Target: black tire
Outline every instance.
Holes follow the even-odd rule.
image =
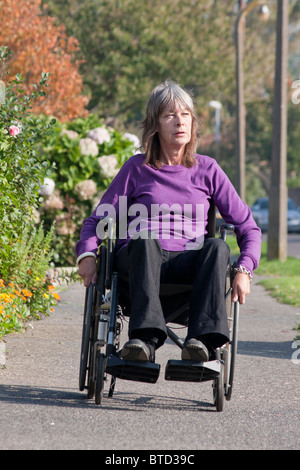
[[[223,411],[224,405],[224,367],[225,366],[221,365],[220,374],[218,378],[216,379],[215,396],[215,402],[216,408],[219,412]]]
[[[96,356],[95,345],[97,340],[97,336],[99,321],[99,316],[95,315],[95,312],[93,312],[94,316],[91,323],[90,334],[90,342],[88,358],[88,375],[87,379],[88,397],[90,399],[94,398],[95,392],[96,379],[97,367],[97,360]],[[105,293],[105,281],[106,259],[106,248],[103,244],[100,249],[99,266],[97,277],[97,286],[94,290],[93,304],[96,311],[102,303],[102,297]]]
[[[83,325],[82,336],[81,350],[80,361],[79,384],[79,390],[82,391],[84,390],[86,381],[87,365],[88,361],[90,340],[92,320],[93,310],[94,287],[91,284],[86,290],[85,302],[84,311]]]
[[[96,380],[95,395],[95,402],[97,405],[101,405],[102,400],[103,396],[103,392],[105,376],[105,372],[107,360],[107,356],[102,353],[98,353],[96,358],[97,364]]]
[[[231,398],[232,393],[234,376],[236,356],[237,355],[238,335],[239,312],[239,303],[238,301],[234,303],[233,310],[233,325],[232,338],[230,346],[230,364],[228,394],[227,392],[226,399],[229,401]]]
[[[228,392],[229,384],[230,365],[231,351],[232,329],[233,326],[232,321],[233,312],[232,293],[231,285],[232,281],[231,276],[231,266],[229,265],[227,270],[226,277],[225,294],[226,298],[225,302],[226,308],[226,312],[228,320],[228,326],[230,331],[229,338],[229,342],[225,345],[226,351],[223,351],[224,369],[224,380],[225,388],[224,392],[226,397]]]
[[[214,380],[213,387],[213,398],[217,411],[223,411],[224,405],[225,392],[224,379],[224,372],[225,370],[221,355],[220,350],[217,350],[217,358],[220,362],[220,373],[217,379]]]
[[[95,391],[95,376],[93,372],[93,367],[92,350],[89,364],[89,371],[87,385],[88,392],[87,393],[87,397],[88,399],[92,399],[94,397]]]
[[[98,330],[98,322],[96,321],[92,321],[91,328],[91,334],[90,338],[91,338],[89,349],[88,366],[88,375],[87,382],[88,394],[88,398],[91,399],[94,397],[95,390],[96,374],[96,368],[97,364],[95,364],[95,348],[96,334]]]

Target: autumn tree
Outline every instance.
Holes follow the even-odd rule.
[[[36,113],[43,113],[54,116],[63,121],[72,119],[86,114],[86,105],[89,99],[82,94],[83,84],[79,71],[79,61],[75,58],[79,48],[77,40],[66,35],[65,27],[54,22],[53,18],[41,15],[41,0],[0,0],[0,44],[8,47],[13,52],[7,64],[9,74],[3,79],[8,80],[20,72],[25,79],[24,88],[26,93],[32,92],[32,83],[38,83],[41,73],[50,73],[50,78],[46,96],[40,99],[33,107],[32,111]]]

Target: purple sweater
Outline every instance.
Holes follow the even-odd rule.
[[[209,205],[211,198],[219,210],[221,215],[226,222],[234,225],[240,252],[238,262],[252,272],[258,266],[261,248],[261,233],[254,221],[249,207],[241,200],[227,176],[219,166],[215,160],[207,156],[196,155],[197,164],[190,169],[180,165],[171,166],[165,165],[159,170],[143,164],[145,158],[142,153],[131,157],[122,167],[101,199],[100,203],[91,216],[84,220],[80,240],[76,246],[77,256],[81,258],[85,253],[96,254],[102,237],[102,230],[99,221],[107,215],[116,218],[120,228],[118,245],[118,249],[125,247],[136,232],[150,230],[154,237],[158,238],[163,249],[170,251],[183,251],[187,249],[196,249],[200,247],[206,233],[206,229]]]

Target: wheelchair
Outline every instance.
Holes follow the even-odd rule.
[[[120,357],[120,335],[124,319],[130,315],[125,298],[122,294],[122,288],[126,290],[126,283],[113,268],[114,251],[115,245],[113,238],[114,220],[109,218],[107,227],[108,235],[106,243],[101,245],[98,263],[97,282],[86,289],[84,309],[79,377],[79,391],[87,390],[87,397],[95,400],[96,405],[101,405],[103,401],[103,390],[110,377],[110,383],[107,397],[112,399],[117,379],[152,383],[156,383],[160,373],[160,364],[148,362],[132,361],[125,360]],[[227,268],[224,296],[226,300],[226,306],[230,335],[229,342],[216,350],[216,359],[206,362],[197,362],[189,360],[168,360],[165,371],[165,380],[174,381],[197,382],[212,381],[212,399],[217,411],[223,411],[225,400],[230,401],[232,394],[234,373],[237,350],[238,336],[239,302],[232,302],[231,297],[234,272],[234,264],[230,264]],[[183,342],[167,324],[176,324],[177,319],[184,318],[184,314],[188,312],[189,302],[178,305],[166,315],[167,332],[169,339],[179,347],[183,349]],[[167,305],[171,296],[179,294],[188,293],[193,286],[181,285],[162,285],[161,297]],[[209,215],[208,230],[208,237],[215,237],[215,209],[212,204]],[[220,227],[220,237],[226,242],[227,233],[234,230],[234,226],[225,224]],[[180,320],[179,324],[184,325]]]

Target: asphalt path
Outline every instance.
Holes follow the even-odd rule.
[[[294,450],[300,447],[299,419],[300,411],[299,381],[300,375],[300,353],[293,349],[296,323],[300,321],[300,309],[276,303],[257,283],[259,279],[255,277],[247,304],[241,308],[238,351],[234,386],[231,401],[225,403],[224,412],[217,412],[212,402],[212,388],[210,382],[200,384],[164,381],[164,367],[169,358],[180,358],[180,349],[169,341],[157,352],[157,360],[161,365],[161,373],[157,384],[147,384],[118,380],[113,398],[108,398],[106,388],[101,408],[86,398],[86,393],[78,391],[78,377],[84,293],[83,285],[73,284],[61,292],[61,300],[51,317],[32,322],[24,333],[7,336],[2,346],[4,368],[0,369],[0,449],[13,450],[75,450],[101,449],[111,456],[111,451],[121,450],[133,451],[144,449],[156,451],[231,450]],[[180,336],[185,337],[185,330],[179,331]],[[124,332],[123,341],[127,339]]]

